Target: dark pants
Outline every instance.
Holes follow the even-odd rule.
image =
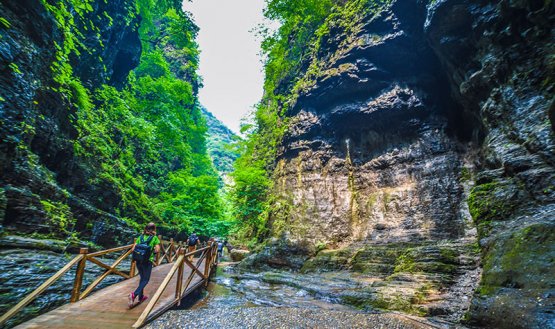
[[[140,276],[140,280],[138,288],[135,290],[134,294],[140,298],[142,298],[144,294],[144,291],[143,291],[145,287],[148,283],[149,282],[152,270],[152,263],[149,261],[146,262],[136,263],[136,266],[138,270]]]

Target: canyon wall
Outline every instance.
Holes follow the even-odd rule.
[[[0,11],[5,23],[0,29],[2,37],[0,51],[0,117],[2,123],[0,129],[0,218],[3,231],[18,234],[34,234],[38,237],[48,236],[63,237],[58,221],[67,221],[67,230],[83,232],[83,238],[102,245],[125,244],[134,231],[121,219],[114,215],[113,210],[119,194],[111,188],[90,184],[95,169],[75,154],[75,141],[79,133],[76,126],[77,105],[57,89],[59,84],[55,82],[52,65],[61,59],[56,58],[67,39],[52,12],[48,11],[43,3],[37,0],[2,1]],[[106,84],[120,87],[127,78],[129,71],[138,65],[141,49],[138,31],[139,17],[133,14],[136,3],[132,0],[87,2],[91,7],[86,20],[75,19],[75,29],[82,32],[83,47],[89,51],[83,51],[78,55],[73,52],[68,59],[74,74],[86,88],[93,89]]]
[[[346,270],[362,273],[375,279],[367,288],[376,297],[351,301],[357,305],[400,310],[422,315],[435,315],[453,321],[465,320],[472,324],[499,327],[546,328],[554,325],[553,311],[555,176],[555,145],[553,125],[554,57],[553,27],[555,6],[549,1],[515,1],[443,0],[432,1],[389,1],[380,8],[350,15],[340,12],[327,19],[328,32],[319,40],[319,50],[312,55],[290,103],[284,112],[289,124],[276,158],[272,208],[267,225],[270,237],[263,249],[246,261],[250,265],[293,268],[304,272]]]
[[[0,151],[0,221],[3,231],[0,237],[0,247],[32,247],[33,240],[57,240],[72,249],[87,245],[94,248],[126,244],[148,222],[156,222],[162,235],[171,236],[205,228],[204,224],[222,217],[221,208],[213,205],[220,202],[218,177],[206,149],[206,121],[202,115],[197,96],[201,81],[197,74],[199,54],[196,38],[198,28],[179,0],[160,1],[132,0],[101,1],[62,0],[54,1],[27,0],[1,2],[0,54],[0,117],[2,121]]]

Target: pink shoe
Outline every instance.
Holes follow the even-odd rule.
[[[131,308],[133,307],[135,298],[136,298],[136,296],[133,292],[129,294],[128,299],[128,307]]]
[[[139,299],[139,304],[147,300],[148,298],[149,297],[145,295],[143,296]]]

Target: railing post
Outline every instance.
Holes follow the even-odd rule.
[[[173,258],[174,246],[174,242],[173,238],[170,238],[169,255],[169,263],[171,263],[171,261]]]
[[[181,293],[183,281],[184,265],[184,256],[179,265],[176,287],[175,298],[178,299],[177,305],[179,306],[181,302]],[[179,259],[179,256],[185,254],[185,250],[181,249],[179,251],[179,255],[177,259]]]
[[[135,275],[136,268],[136,264],[134,260],[133,261],[133,257],[131,254],[130,267],[129,274],[130,278],[133,278]],[[133,238],[131,242],[132,245],[136,244],[135,243],[135,239]]]
[[[155,259],[155,263],[156,265],[160,265],[160,252],[159,252],[157,253],[156,254]],[[158,237],[160,241],[161,245],[163,243],[162,240],[162,236],[160,235],[158,235]],[[162,249],[161,247],[160,249]]]
[[[86,256],[88,252],[88,248],[80,248],[80,252],[79,253],[84,256],[83,257],[79,262],[76,270],[73,289],[72,292],[70,302],[74,303],[75,302],[79,301],[80,297],[80,293],[82,285],[83,277],[87,259]]]
[[[133,260],[131,260],[129,275],[131,279],[132,278],[135,276],[136,268],[136,262]]]
[[[212,257],[212,241],[210,241],[208,242],[209,248],[205,251],[208,253],[205,259],[204,271],[205,281],[205,286],[208,286],[208,282],[210,270],[210,264]]]

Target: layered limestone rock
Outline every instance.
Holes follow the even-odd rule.
[[[110,213],[118,199],[115,191],[90,184],[91,169],[75,155],[74,140],[78,134],[74,124],[76,108],[63,94],[56,91],[58,84],[54,82],[52,66],[57,60],[56,53],[66,41],[54,17],[40,0],[24,0],[20,1],[1,1],[0,10],[3,21],[0,30],[0,136],[0,219],[3,229],[18,234],[34,234],[65,237],[64,231],[82,231],[81,237],[102,245],[120,245],[128,242],[128,238],[134,231],[122,220]],[[135,10],[134,2],[129,0],[91,2],[92,7],[85,21],[75,19],[76,29],[82,31],[83,47],[88,51],[82,51],[78,57],[74,52],[69,59],[75,75],[86,86],[92,89],[106,83],[120,87],[130,70],[137,65],[142,50],[137,30],[138,17],[129,13]]]
[[[246,260],[249,265],[264,264],[276,267],[291,267],[305,271],[345,269],[366,274],[376,283],[372,289],[379,298],[354,302],[420,314],[439,315],[458,322],[473,303],[465,318],[476,324],[501,326],[544,327],[552,323],[553,267],[554,147],[554,133],[549,115],[553,110],[553,3],[501,2],[451,0],[432,2],[394,1],[378,14],[371,12],[343,25],[340,15],[329,21],[330,33],[322,39],[319,52],[311,60],[320,70],[315,77],[304,76],[306,86],[298,91],[295,104],[288,108],[289,127],[282,144],[275,172],[275,203],[268,223],[273,237],[261,253]],[[479,251],[482,257],[483,273],[479,289],[474,293],[480,276]]]
[[[354,26],[340,35],[329,35],[319,47],[328,50],[312,61],[318,61],[322,72],[299,93],[294,106],[289,109],[290,127],[284,138],[275,174],[276,207],[270,218],[271,230],[276,242],[249,261],[265,263],[275,267],[292,267],[306,271],[350,270],[364,274],[371,283],[366,293],[344,299],[349,303],[362,307],[388,308],[422,315],[429,314],[444,316],[451,320],[459,319],[469,307],[470,297],[478,275],[475,233],[465,201],[471,183],[468,176],[473,167],[470,144],[464,137],[463,117],[458,112],[459,107],[449,97],[447,78],[442,71],[440,62],[426,42],[424,27],[427,6],[405,1],[398,1],[378,15],[361,16]],[[462,293],[464,297],[446,293],[469,279],[473,278]],[[330,21],[329,26],[341,26],[340,22]]]
[[[555,20],[555,4],[542,1],[500,1],[494,4],[488,1],[451,1],[439,1],[430,10],[426,24],[426,32],[448,75],[452,95],[467,113],[479,118],[482,124],[476,184],[468,200],[472,217],[478,226],[483,270],[480,286],[473,301],[470,318],[476,324],[498,327],[546,328],[555,326],[554,308],[555,245],[555,140],[552,115],[555,89],[553,78],[555,72],[553,27]]]

